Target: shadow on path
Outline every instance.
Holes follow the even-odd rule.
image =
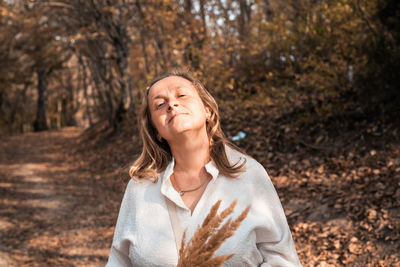
[[[106,219],[106,207],[98,201],[96,196],[101,193],[96,187],[95,179],[92,179],[90,173],[79,169],[67,151],[82,131],[78,128],[67,128],[60,131],[30,133],[0,140],[0,266],[104,266],[109,252],[109,244],[113,231],[112,225]]]

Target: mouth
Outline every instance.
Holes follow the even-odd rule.
[[[176,113],[178,114],[174,114],[169,120],[170,123],[175,117],[182,115],[186,115],[189,113]]]

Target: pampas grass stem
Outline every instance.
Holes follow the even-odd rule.
[[[249,205],[234,221],[230,218],[220,227],[221,223],[230,215],[232,214],[237,203],[236,200],[232,202],[230,206],[224,210],[218,215],[217,213],[221,203],[221,199],[211,207],[210,211],[204,220],[201,226],[199,226],[185,248],[185,242],[186,232],[184,232],[179,253],[178,267],[211,266],[220,266],[229,259],[235,255],[233,254],[222,256],[213,257],[215,252],[227,238],[231,237],[240,225],[242,221],[246,218],[250,209]]]

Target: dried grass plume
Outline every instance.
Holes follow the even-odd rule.
[[[190,240],[185,248],[185,241],[186,232],[184,232],[179,253],[178,267],[211,266],[221,266],[226,261],[231,258],[234,254],[224,256],[220,256],[213,258],[214,253],[222,244],[225,240],[232,236],[239,226],[242,221],[246,218],[250,209],[250,205],[239,215],[237,219],[233,220],[230,218],[220,227],[221,223],[230,215],[232,214],[237,203],[237,201],[232,202],[230,206],[218,215],[217,213],[221,203],[221,199],[212,206],[209,213]]]

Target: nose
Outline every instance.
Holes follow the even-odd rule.
[[[171,110],[178,107],[179,106],[178,102],[174,100],[175,101],[171,101],[169,102],[168,111],[172,111]]]

